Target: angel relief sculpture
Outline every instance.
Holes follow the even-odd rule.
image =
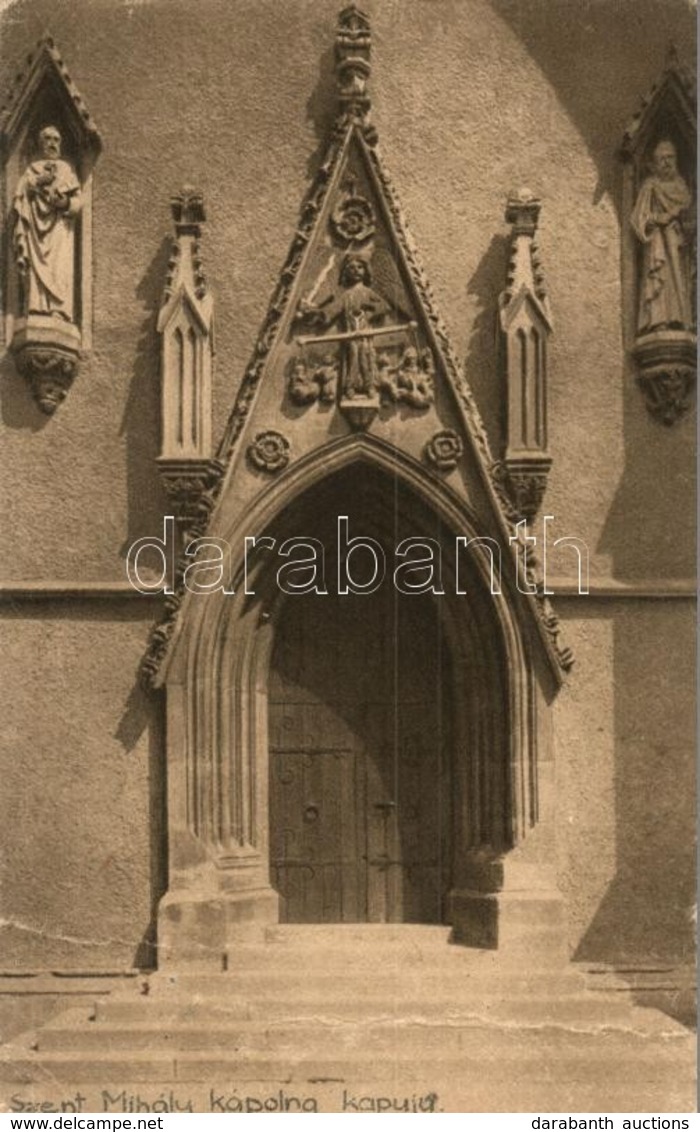
[[[334,402],[339,393],[341,409],[352,403],[404,402],[417,409],[426,408],[433,400],[433,365],[430,350],[419,350],[415,342],[416,323],[375,288],[369,254],[352,250],[345,253],[339,270],[337,287],[319,303],[308,297],[300,301],[296,316],[296,324],[313,329],[316,333],[297,337],[297,343],[303,347],[324,347],[321,361],[310,361],[303,356],[293,359],[289,382],[289,397],[298,404]]]

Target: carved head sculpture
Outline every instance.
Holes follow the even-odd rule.
[[[675,144],[667,139],[663,139],[655,146],[652,156],[652,167],[655,174],[662,180],[667,181],[675,179],[678,175],[677,162],[677,156]]]
[[[41,156],[49,160],[55,160],[61,157],[61,135],[58,129],[52,125],[47,125],[41,129],[38,136],[39,146],[41,152]]]
[[[340,273],[340,281],[343,286],[349,287],[361,282],[370,285],[372,281],[370,266],[368,260],[360,254],[351,252],[346,255],[343,261]]]
[[[404,351],[401,363],[403,370],[417,371],[419,367],[419,361],[418,352],[416,348],[412,346],[407,346]]]

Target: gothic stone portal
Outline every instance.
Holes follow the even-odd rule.
[[[449,687],[449,661],[435,599],[425,595],[400,595],[388,582],[372,595],[290,596],[277,629],[269,686],[271,880],[281,897],[280,919],[299,922],[443,922],[450,877],[448,847],[451,825]]]

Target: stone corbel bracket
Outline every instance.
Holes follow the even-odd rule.
[[[668,426],[675,424],[690,409],[696,382],[697,344],[696,336],[687,332],[661,330],[637,339],[633,348],[633,355],[638,366],[637,383],[644,394],[647,408],[652,417],[662,424]]]
[[[213,492],[223,466],[212,458],[211,395],[213,352],[213,299],[207,284],[201,253],[202,225],[206,219],[202,195],[187,186],[170,200],[175,232],[157,327],[161,342],[161,419],[162,447],[157,463],[163,486],[184,542],[195,535],[206,522],[213,503]]]
[[[499,320],[505,363],[507,390],[507,437],[504,461],[506,487],[517,515],[531,522],[540,508],[552,462],[547,446],[547,409],[548,341],[552,331],[551,313],[536,242],[536,235],[541,203],[527,188],[509,194],[504,218],[512,226],[510,254],[506,287],[499,297]]]
[[[192,458],[183,460],[159,458],[158,465],[161,481],[169,506],[169,510],[174,515],[183,547],[203,533],[214,503],[214,490],[223,472],[223,465],[214,459],[200,459]]]
[[[80,334],[69,324],[52,326],[46,319],[47,325],[37,325],[39,318],[35,315],[25,328],[15,334],[12,345],[16,368],[28,381],[34,399],[39,409],[46,415],[52,415],[65,398],[77,374],[80,361]]]
[[[663,71],[626,128],[621,148],[623,168],[623,259],[627,346],[635,363],[637,385],[643,393],[649,413],[658,422],[668,427],[678,422],[689,409],[696,381],[697,346],[693,268],[696,259],[692,191],[696,161],[696,93],[693,78],[681,65],[675,47],[670,44]],[[671,285],[670,278],[650,266],[652,242],[648,229],[644,244],[633,230],[633,219],[638,223],[644,208],[644,187],[651,182],[654,172],[654,154],[660,142],[671,143],[677,162],[677,180],[669,182],[671,194],[678,198],[685,192],[690,202],[657,237],[665,254],[674,253],[674,296],[664,303],[652,297]],[[679,229],[683,233],[680,242],[675,235]]]

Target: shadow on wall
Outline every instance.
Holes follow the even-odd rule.
[[[127,511],[127,536],[119,552],[125,557],[134,541],[141,537],[157,535],[162,532],[167,503],[161,489],[155,462],[160,449],[160,362],[156,318],[166,276],[172,240],[165,236],[135,292],[148,312],[142,325],[135,355],[133,372],[119,433],[126,438]]]
[[[693,909],[696,895],[694,862],[695,800],[693,785],[695,750],[693,713],[688,710],[689,691],[693,686],[695,624],[690,601],[647,602],[643,605],[619,602],[607,611],[613,623],[614,741],[614,874],[576,950],[574,960],[653,969],[694,961]],[[601,609],[581,612],[576,603],[576,618],[599,621]],[[595,742],[593,720],[590,741]]]
[[[622,581],[647,580],[692,579],[695,574],[695,540],[696,506],[695,483],[696,433],[694,414],[692,410],[671,427],[654,420],[647,410],[644,395],[637,385],[635,367],[629,353],[625,359],[621,376],[624,447],[624,466],[618,487],[604,525],[598,551],[610,558],[612,576]]]
[[[691,599],[645,600],[610,607],[613,624],[613,679],[615,738],[615,782],[616,873],[580,944],[576,958],[637,964],[660,965],[693,961],[695,881],[694,698],[695,623]],[[637,383],[635,364],[623,345],[621,373],[617,377],[622,389],[623,468],[597,550],[609,559],[611,575],[618,581],[643,583],[693,579],[695,572],[695,474],[696,430],[692,411],[669,428],[652,417]],[[687,1000],[681,995],[657,1004],[682,1020],[687,1020]],[[623,295],[621,339],[624,343],[624,321],[633,322],[634,295]]]
[[[692,776],[695,759],[693,696],[694,621],[686,601],[606,604],[613,623],[615,874],[576,951],[576,960],[655,965],[693,959],[694,933],[691,915],[695,894],[693,850],[695,822]],[[695,39],[695,12],[684,0],[624,0],[613,4],[571,5],[559,2],[554,22],[550,5],[537,0],[489,0],[492,8],[518,37],[549,82],[585,144],[599,174],[593,203],[608,193],[623,226],[630,220],[622,214],[622,170],[617,156],[626,124],[663,69],[668,43],[674,40],[688,66]],[[695,559],[695,428],[690,415],[669,429],[649,416],[629,357],[610,377],[623,391],[624,468],[597,550],[610,558],[612,576],[623,581],[686,579],[693,576]],[[575,617],[597,621],[601,614],[576,601]],[[650,43],[649,28],[656,29],[656,39]]]
[[[326,154],[336,111],[336,86],[334,49],[328,46],[322,53],[319,60],[319,73],[317,81],[306,105],[307,119],[312,123],[318,142],[317,148],[309,157],[307,164],[307,177],[311,180],[315,177]]]
[[[471,330],[464,362],[464,373],[482,416],[487,433],[490,439],[494,456],[498,458],[504,447],[507,429],[505,392],[506,388],[499,343],[497,297],[505,285],[510,245],[510,235],[496,234],[493,238],[466,288],[471,316],[470,320]],[[494,395],[494,382],[498,382],[500,395]]]
[[[695,42],[695,12],[685,0],[618,0],[614,3],[587,4],[582,14],[582,6],[559,0],[553,20],[553,5],[539,0],[489,0],[491,7],[516,34],[553,87],[558,98],[583,139],[599,174],[593,203],[608,193],[619,215],[621,202],[620,179],[613,156],[617,153],[627,122],[662,70],[669,41],[675,40],[683,55],[689,55]],[[629,106],[620,118],[611,113],[611,106]],[[650,51],[649,27],[656,28],[657,36]]]

